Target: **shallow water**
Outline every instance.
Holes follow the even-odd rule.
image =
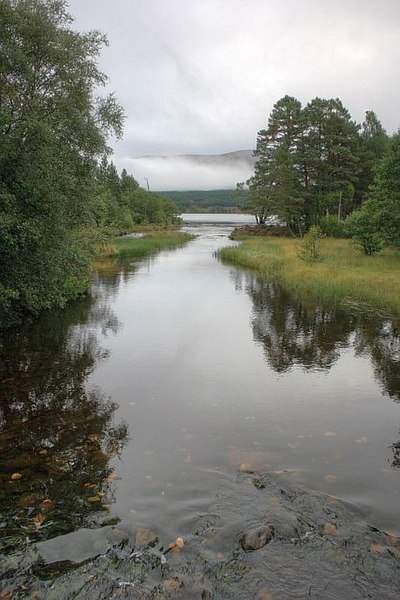
[[[227,237],[234,226],[225,215],[217,224],[207,223],[208,217],[195,216],[184,226],[199,236],[185,247],[162,253],[147,261],[106,261],[98,271],[92,296],[61,313],[55,312],[1,340],[2,404],[0,423],[1,496],[0,501],[2,541],[5,552],[27,538],[36,542],[46,562],[66,560],[81,561],[102,551],[125,534],[134,536],[138,528],[151,528],[166,545],[177,537],[190,535],[200,515],[209,511],[218,498],[234,494],[238,468],[244,463],[264,472],[272,472],[294,484],[325,492],[355,504],[375,527],[400,533],[398,510],[400,485],[399,429],[400,425],[400,334],[391,323],[302,304],[275,284],[260,281],[254,274],[220,263],[217,249],[232,243]]]

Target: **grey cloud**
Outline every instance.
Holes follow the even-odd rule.
[[[263,127],[274,102],[286,93],[297,96],[304,104],[314,97],[340,97],[356,121],[362,121],[366,110],[375,110],[390,134],[400,125],[398,108],[400,60],[400,2],[395,0],[267,0],[155,0],[70,0],[70,10],[76,19],[75,26],[81,29],[99,28],[108,34],[110,45],[102,54],[101,65],[109,77],[109,90],[115,91],[128,116],[123,143],[116,144],[116,162],[120,165],[129,158],[146,154],[221,153],[242,148],[253,148],[257,131]]]

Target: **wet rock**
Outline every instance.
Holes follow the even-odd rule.
[[[261,590],[256,594],[255,599],[256,600],[273,600],[273,595],[270,591],[266,590]]]
[[[241,473],[243,473],[252,474],[256,472],[255,468],[250,464],[248,463],[242,463],[239,469]]]
[[[271,541],[274,535],[274,527],[269,525],[265,525],[243,532],[240,537],[240,543],[244,551],[252,551],[260,549]]]
[[[337,527],[334,523],[326,522],[323,529],[323,535],[335,535],[337,532]]]
[[[387,549],[383,546],[375,543],[376,544],[371,544],[369,549],[371,553],[378,554],[384,554],[386,550]]]
[[[176,576],[169,579],[164,580],[161,585],[162,590],[168,593],[170,593],[175,592],[184,587],[184,583],[182,579],[178,576]]]
[[[254,478],[252,481],[253,485],[258,489],[263,489],[266,487],[266,483],[260,478]]]
[[[157,534],[149,529],[143,529],[138,529],[136,535],[136,546],[154,546],[158,542],[158,538]]]

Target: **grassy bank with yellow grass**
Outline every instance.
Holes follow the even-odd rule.
[[[307,302],[311,300],[326,306],[347,308],[363,311],[369,311],[400,320],[400,250],[386,249],[379,254],[367,256],[360,252],[350,240],[334,239],[321,239],[321,260],[317,262],[307,262],[298,257],[302,241],[298,239],[267,237],[255,237],[245,240],[237,247],[224,248],[221,252],[222,259],[230,263],[255,270],[262,278],[275,280]]]
[[[139,231],[124,236],[116,237],[99,246],[98,258],[117,257],[121,257],[142,258],[156,253],[160,251],[179,247],[191,240],[193,236],[175,229],[167,230],[159,228],[149,227],[151,228],[143,228]]]

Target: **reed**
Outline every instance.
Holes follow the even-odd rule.
[[[306,301],[316,301],[326,306],[345,307],[364,312],[369,311],[400,320],[400,250],[386,249],[379,254],[368,256],[361,253],[351,241],[328,238],[321,240],[322,261],[310,263],[298,258],[300,239],[259,237],[245,240],[237,247],[224,248],[221,252],[222,259],[237,265],[256,270],[262,277],[274,279]]]
[[[141,258],[158,252],[167,249],[176,248],[183,245],[194,237],[189,234],[174,230],[168,231],[160,230],[145,233],[143,237],[127,236],[116,237],[108,244],[104,252],[101,253],[100,257],[108,257],[113,256],[124,257]]]

